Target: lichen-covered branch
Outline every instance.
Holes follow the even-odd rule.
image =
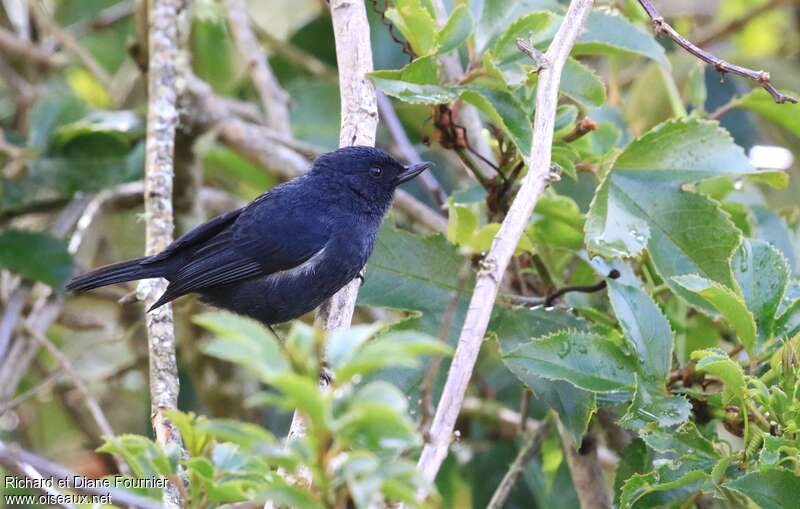
[[[431,428],[429,443],[424,446],[417,468],[426,482],[433,483],[449,448],[456,420],[459,414],[496,298],[500,282],[539,197],[550,180],[551,150],[561,71],[592,5],[592,0],[573,0],[545,56],[544,67],[540,73],[536,95],[536,111],[531,153],[528,160],[529,170],[482,264],[445,385]]]
[[[172,240],[174,228],[172,198],[174,165],[175,133],[178,118],[177,106],[178,19],[184,6],[183,0],[150,0],[148,6],[148,97],[145,177],[146,255],[153,255],[165,249]],[[172,307],[168,304],[148,313],[146,317],[149,345],[150,367],[151,417],[157,443],[164,447],[180,444],[180,437],[176,429],[164,415],[164,411],[177,408],[179,386],[175,347]],[[139,284],[138,295],[149,308],[165,290],[168,283],[162,279],[149,279]],[[177,488],[171,485],[165,492],[164,503],[166,507],[181,507]]]
[[[290,134],[289,96],[282,88],[273,74],[266,57],[252,31],[247,11],[247,5],[245,0],[226,0],[229,21],[234,40],[239,51],[246,60],[254,86],[267,113],[268,125],[279,132],[286,134]]]
[[[330,5],[335,41],[339,78],[341,107],[340,146],[363,145],[374,146],[378,121],[376,90],[366,75],[373,69],[369,26],[364,2],[356,0],[331,0]],[[354,280],[321,306],[317,317],[325,330],[332,330],[349,326],[354,312],[358,289],[360,284],[358,280]]]
[[[653,29],[656,35],[665,34],[678,45],[697,58],[706,63],[713,66],[720,74],[730,73],[750,79],[756,82],[770,94],[776,103],[797,103],[797,99],[786,95],[777,90],[771,83],[769,73],[762,70],[758,71],[730,63],[700,48],[680,35],[672,26],[667,23],[659,12],[649,0],[639,0],[640,4],[652,21]]]

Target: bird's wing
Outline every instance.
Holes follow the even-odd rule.
[[[220,234],[227,228],[233,224],[245,209],[241,208],[220,215],[202,224],[187,232],[170,244],[164,251],[146,259],[142,264],[155,264],[164,261],[171,257],[179,256],[184,252],[188,251],[209,240]]]
[[[294,213],[283,206],[280,199],[273,200],[261,199],[244,209],[232,225],[223,229],[197,246],[187,261],[169,278],[171,282],[166,291],[151,309],[161,305],[187,293],[286,270],[299,266],[323,249],[328,239],[328,234],[323,222],[306,215]]]

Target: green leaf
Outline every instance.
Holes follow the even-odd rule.
[[[317,381],[309,377],[301,376],[291,372],[285,372],[272,378],[271,384],[283,393],[284,399],[281,406],[288,410],[295,408],[303,412],[307,417],[315,434],[328,428],[330,416],[330,403],[318,386]]]
[[[696,484],[700,481],[704,480],[709,476],[704,471],[694,470],[685,474],[674,480],[662,482],[660,472],[656,471],[645,474],[635,474],[628,479],[623,486],[619,501],[620,509],[628,509],[634,507],[637,501],[650,494],[661,492]],[[648,504],[644,507],[654,507],[661,506],[661,504],[651,505]]]
[[[66,147],[70,142],[83,141],[87,138],[100,136],[103,140],[109,140],[113,143],[118,143],[123,149],[127,149],[131,143],[143,134],[143,121],[134,111],[104,111],[92,113],[77,121],[62,125],[56,129],[52,142],[52,149],[60,149]]]
[[[800,104],[793,104],[789,103],[779,104],[775,102],[769,93],[762,89],[758,88],[745,95],[738,100],[737,104],[742,107],[754,112],[792,132],[794,135],[800,137]],[[790,93],[788,94],[797,97],[797,94]]]
[[[446,343],[422,333],[414,331],[396,331],[385,334],[365,344],[355,352],[336,369],[336,380],[343,383],[356,375],[365,375],[373,372],[392,367],[402,367],[415,368],[419,365],[418,358],[427,355],[451,355],[451,349]]]
[[[459,4],[454,8],[442,30],[437,35],[438,47],[437,54],[443,54],[455,49],[461,45],[472,33],[474,26],[474,21],[471,13],[466,4]]]
[[[284,373],[289,369],[289,365],[282,352],[274,336],[256,321],[241,316],[226,312],[211,312],[198,315],[193,318],[194,322],[214,333],[218,337],[203,348],[206,354],[225,360],[237,363],[251,370],[259,376],[263,381],[271,383],[275,377]]]
[[[735,285],[729,259],[740,242],[740,233],[713,201],[684,189],[686,184],[718,176],[744,174],[754,170],[741,148],[735,145],[729,135],[715,123],[693,119],[683,119],[662,124],[631,143],[620,155],[597,191],[587,217],[586,228],[587,245],[591,250],[610,257],[636,256],[646,247],[658,272],[676,293],[697,307],[710,311],[709,304],[677,284],[672,277],[690,274],[696,274],[731,288]]]
[[[524,157],[529,157],[532,138],[532,128],[531,121],[524,109],[512,95],[502,91],[475,87],[462,91],[461,98],[465,101],[475,106],[494,123],[501,127],[511,138]]]
[[[273,502],[276,507],[290,507],[300,509],[323,509],[325,506],[307,489],[292,485],[288,483],[278,476],[273,476],[272,485],[258,497]]]
[[[576,447],[581,444],[583,435],[585,434],[592,417],[597,411],[596,395],[592,392],[581,389],[566,381],[558,380],[550,380],[530,374],[524,378],[524,382],[533,392],[537,398],[543,401],[558,414],[561,423],[569,433]]]
[[[654,60],[665,69],[670,70],[670,64],[662,47],[651,34],[632,23],[616,11],[604,10],[593,10],[587,19],[584,30],[580,36],[573,50],[573,54],[629,54],[640,55]]]
[[[800,268],[800,253],[795,248],[792,239],[792,235],[784,219],[769,208],[759,205],[754,205],[749,208],[752,210],[755,221],[754,230],[754,236],[769,243],[783,254],[786,258],[789,264],[792,273],[797,273]]]
[[[673,343],[673,333],[667,320],[658,306],[648,294],[638,287],[630,286],[614,280],[608,280],[609,297],[616,316],[619,321],[626,336],[634,346],[636,350],[643,377],[646,382],[654,386],[662,384],[671,370]]]
[[[330,333],[326,341],[326,359],[329,367],[335,371],[348,362],[353,358],[358,350],[365,343],[378,332],[383,325],[379,323],[368,325],[358,325],[347,328],[336,329]]]
[[[444,104],[449,103],[458,98],[458,91],[452,87],[436,85],[411,83],[400,78],[396,71],[375,71],[367,75],[377,88],[388,95],[413,104]]]
[[[528,376],[533,375],[550,379],[565,380],[580,388],[595,392],[605,392],[631,390],[635,382],[635,369],[631,358],[616,345],[603,336],[591,332],[564,331],[529,341],[504,354],[503,359],[507,367],[525,383]]]
[[[759,344],[766,342],[774,333],[776,314],[784,295],[785,290],[789,280],[789,268],[785,258],[779,251],[764,241],[746,239],[735,253],[731,263],[738,285],[741,290],[746,304],[755,319],[758,333]]]
[[[577,205],[571,198],[558,195],[542,196],[537,203],[534,212],[533,222],[527,229],[528,234],[536,243],[561,247],[577,251],[581,249],[583,245],[584,218]]]
[[[650,423],[654,424],[661,428],[667,428],[679,425],[687,421],[691,412],[691,404],[684,396],[667,396],[656,391],[652,391],[647,387],[640,384],[626,413],[620,420],[621,425],[631,430],[640,432]]]
[[[338,418],[335,427],[337,438],[348,446],[355,448],[366,448],[374,451],[403,449],[416,446],[419,442],[413,423],[405,416],[407,399],[403,393],[393,386],[384,382],[372,382],[359,390],[354,396],[352,404],[344,414]]]
[[[723,485],[725,487],[743,494],[764,509],[784,509],[796,506],[800,496],[800,477],[788,470],[776,468],[774,469],[766,469],[756,472],[751,472]]]
[[[649,471],[653,460],[653,453],[641,439],[635,438],[622,450],[615,474],[614,488],[615,498],[615,503],[619,504],[619,499],[623,485],[627,480],[635,474],[643,474]]]
[[[541,37],[545,35],[545,31],[550,27],[555,18],[551,12],[545,11],[529,13],[516,19],[503,34],[498,37],[492,49],[492,56],[496,65],[503,66],[512,63],[532,64],[530,57],[521,52],[515,42],[519,37],[529,41],[533,37],[533,43],[541,42]]]
[[[71,94],[53,94],[43,95],[32,107],[29,118],[30,128],[28,140],[28,146],[39,151],[44,151],[48,146],[54,133],[59,126],[79,120],[87,113],[88,109],[85,103]]]
[[[0,267],[5,268],[17,273],[23,277],[36,281],[40,281],[56,289],[62,288],[65,282],[72,275],[72,259],[64,242],[45,233],[32,232],[23,230],[7,230],[0,233]]]
[[[533,11],[542,10],[559,11],[563,9],[556,0],[485,0],[482,4],[482,12],[477,16],[478,22],[475,33],[476,53],[481,54],[498,35],[506,30],[517,19]]]
[[[683,288],[700,296],[704,299],[724,317],[728,323],[736,332],[740,340],[747,350],[751,350],[755,346],[757,338],[756,324],[753,315],[746,305],[742,297],[729,288],[715,282],[696,275],[674,277],[673,280]]]
[[[569,58],[566,63],[562,73],[560,87],[560,91],[567,96],[579,103],[587,107],[604,105],[606,98],[606,92],[605,85],[594,71],[573,58]]]
[[[429,11],[425,8],[420,0],[396,0],[392,8],[386,9],[385,15],[395,26],[409,43],[416,54],[422,56],[428,55],[437,49],[437,28],[436,23]]]
[[[710,349],[693,352],[692,359],[697,361],[696,370],[703,372],[707,372],[720,378],[725,386],[725,392],[728,400],[735,398],[741,399],[745,397],[747,389],[743,370],[740,365],[731,359],[724,351],[717,349]]]

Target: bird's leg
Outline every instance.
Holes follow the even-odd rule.
[[[360,286],[364,286],[363,285],[365,281],[364,273],[365,275],[365,270],[362,268],[359,272],[355,277],[354,279],[359,279],[360,281]]]
[[[276,332],[270,324],[267,324],[267,326],[270,331],[273,335],[279,342],[279,343],[283,344],[283,340],[282,339]]]
[[[320,386],[326,387],[330,386],[334,378],[333,372],[328,368],[326,363],[323,361],[320,369],[319,378],[319,382]]]

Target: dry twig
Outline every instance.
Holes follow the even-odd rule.
[[[423,449],[417,468],[427,483],[433,483],[440,467],[447,454],[453,431],[490,317],[502,277],[539,197],[549,181],[551,150],[561,71],[586,17],[591,9],[593,0],[573,0],[546,54],[547,64],[540,74],[536,96],[536,112],[531,154],[529,158],[529,170],[494,240],[490,251],[482,262],[483,267],[479,273],[442,396],[439,402],[431,430],[431,440]],[[419,493],[423,498],[427,493]]]
[[[522,475],[527,465],[536,454],[538,452],[542,437],[546,432],[548,426],[541,426],[537,429],[526,433],[523,443],[516,456],[491,498],[486,509],[502,509],[515,484]]]
[[[656,35],[665,34],[678,45],[702,61],[713,66],[721,74],[730,73],[750,79],[756,82],[770,94],[776,103],[797,103],[797,98],[785,95],[776,89],[770,82],[770,74],[764,70],[758,71],[732,64],[700,48],[680,35],[673,27],[666,22],[650,0],[639,0],[640,4],[652,21],[653,28]]]

